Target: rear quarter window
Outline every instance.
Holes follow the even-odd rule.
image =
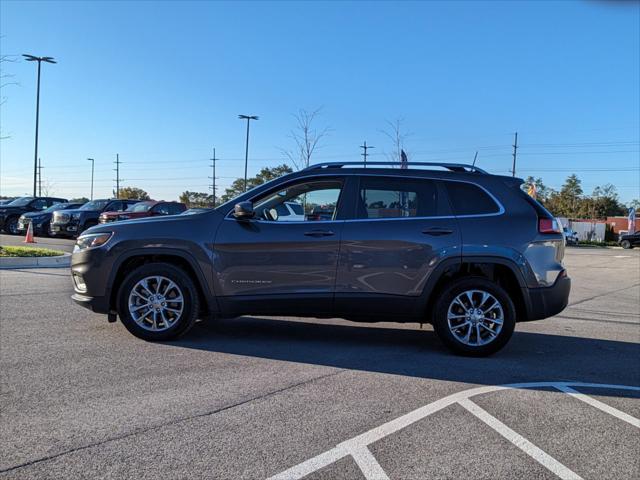
[[[461,182],[445,181],[444,183],[447,190],[453,211],[455,215],[478,215],[495,214],[500,212],[500,207],[483,189],[478,186],[471,183]]]

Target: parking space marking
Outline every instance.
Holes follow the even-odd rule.
[[[364,475],[366,479],[385,480],[390,480],[386,473],[366,446],[362,446],[350,452],[352,456]]]
[[[468,410],[472,408],[471,414],[482,414],[481,420],[528,454],[551,471],[562,478],[581,479],[578,475],[566,467],[469,400],[475,396],[510,389],[552,388],[586,402],[604,412],[637,426],[638,420],[631,416],[577,391],[570,387],[582,388],[611,389],[634,391],[640,391],[640,387],[624,385],[575,382],[537,382],[478,387],[451,394],[343,442],[335,447],[271,477],[266,480],[298,480],[347,456],[352,456],[368,480],[389,479],[384,471],[367,447],[373,443],[454,404],[459,404]]]
[[[565,385],[556,387],[560,390],[604,412],[609,414],[634,426],[640,429],[640,420],[630,415],[604,403],[589,396],[581,393]]]
[[[553,473],[562,479],[567,479],[582,480],[580,476],[519,434],[477,405],[468,399],[458,401],[458,403],[467,410],[506,439]]]

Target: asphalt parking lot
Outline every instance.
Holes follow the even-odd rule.
[[[442,347],[430,328],[389,323],[361,325],[339,320],[247,318],[199,324],[183,339],[165,344],[145,343],[128,334],[124,328],[72,304],[70,280],[67,269],[0,270],[0,351],[2,373],[0,439],[0,478],[119,478],[306,479],[543,478],[640,478],[640,250],[567,249],[566,263],[574,283],[569,308],[552,319],[518,325],[510,345],[490,359],[456,358]]]

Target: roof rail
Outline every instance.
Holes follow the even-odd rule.
[[[489,173],[482,169],[473,165],[456,163],[434,162],[409,162],[405,164],[408,168],[415,166],[443,167],[453,172],[465,172],[485,174],[488,175]],[[361,161],[350,161],[348,162],[322,162],[308,166],[303,170],[314,170],[326,168],[339,168],[358,165],[371,166],[401,166],[400,162],[382,161],[371,161],[367,162]]]

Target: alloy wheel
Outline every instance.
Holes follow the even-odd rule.
[[[456,296],[449,306],[447,313],[447,321],[450,332],[461,343],[471,346],[482,346],[490,343],[498,337],[502,329],[504,321],[504,310],[499,301],[491,294],[485,291],[473,289],[465,291]]]
[[[128,300],[128,309],[132,318],[138,325],[146,330],[157,332],[169,329],[179,321],[184,309],[184,298],[180,287],[173,281],[163,276],[152,276],[144,278],[137,282],[131,290]]]

